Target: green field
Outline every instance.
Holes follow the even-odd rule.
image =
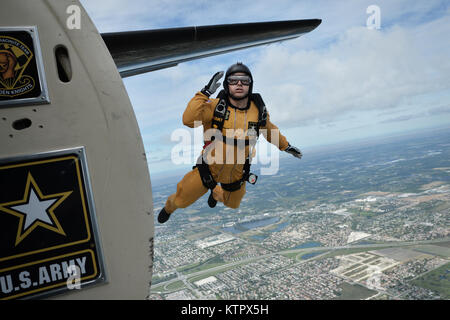
[[[178,271],[183,273],[184,274],[188,274],[202,271],[219,266],[223,265],[224,263],[223,258],[218,256],[214,257],[201,263],[197,263],[182,267]]]
[[[281,255],[288,258],[293,259],[295,260],[297,256],[298,254],[299,256],[299,252],[292,252],[288,253],[282,253]]]
[[[334,300],[360,300],[365,299],[374,295],[377,294],[377,291],[371,290],[360,285],[353,285],[346,283],[344,283],[340,286],[342,290],[339,294]]]
[[[195,229],[185,233],[184,236],[187,240],[191,240],[192,241],[209,237],[214,235],[217,233],[207,229]]]
[[[429,272],[422,276],[412,281],[411,283],[417,286],[432,290],[438,293],[442,299],[450,299],[450,263],[448,263],[434,270]]]
[[[179,281],[174,282],[168,285],[167,284],[166,291],[175,291],[184,287],[185,286],[183,282],[184,281],[179,280]]]
[[[431,245],[421,245],[419,246],[415,246],[414,249],[416,251],[439,256],[446,258],[450,257],[450,248],[446,247],[447,246]]]

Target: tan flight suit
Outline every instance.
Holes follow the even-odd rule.
[[[217,139],[205,148],[202,153],[207,152],[206,157],[212,175],[216,182],[228,184],[242,179],[244,163],[250,152],[250,146],[245,146],[245,156],[242,152],[243,145],[226,144],[221,140]],[[208,190],[203,184],[197,167],[186,174],[182,180],[177,184],[177,191],[168,198],[165,205],[166,212],[170,214],[178,208],[186,208],[206,193]],[[194,122],[198,121],[204,128],[204,133],[212,127],[213,114],[219,99],[210,98],[198,91],[195,96],[191,99],[183,115],[183,124],[194,129]],[[249,108],[244,110],[228,105],[229,115],[225,117],[222,133],[225,136],[240,139],[248,139],[247,132],[249,124],[258,122],[258,108],[252,100]],[[232,192],[223,190],[218,184],[212,193],[217,201],[223,202],[226,207],[237,209],[246,191],[244,183],[239,190]],[[279,131],[277,126],[270,122],[269,115],[267,114],[266,126],[260,128],[260,132],[265,136],[266,140],[278,147],[282,151],[288,147],[287,139]],[[277,130],[278,138],[274,137],[277,141],[272,141],[272,130]],[[209,137],[205,136],[205,140],[210,141]],[[252,153],[254,157],[254,149]]]

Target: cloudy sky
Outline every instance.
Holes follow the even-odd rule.
[[[174,131],[183,128],[182,114],[190,98],[205,85],[216,71],[223,70],[237,61],[242,61],[249,66],[255,79],[254,92],[261,92],[272,119],[292,145],[299,147],[304,153],[313,147],[379,136],[421,130],[429,128],[450,126],[450,45],[448,38],[450,31],[450,2],[446,0],[412,1],[408,0],[354,0],[350,1],[316,0],[312,1],[282,0],[248,1],[164,0],[81,0],[100,32],[106,32],[250,22],[320,18],[323,22],[316,30],[297,39],[184,63],[174,67],[124,79],[142,134],[152,175],[164,174],[175,169],[191,168],[192,164],[174,166],[171,160],[171,150],[180,143],[170,138]],[[380,8],[380,29],[369,29],[367,8],[373,4]]]

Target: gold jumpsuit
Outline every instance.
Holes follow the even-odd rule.
[[[245,146],[245,155],[242,151],[243,145],[226,144],[221,140],[217,139],[202,151],[206,153],[205,157],[212,175],[216,182],[228,184],[242,179],[245,160],[249,155],[250,145]],[[177,184],[177,192],[168,197],[165,206],[165,211],[170,214],[178,208],[186,208],[206,193],[208,190],[203,184],[197,167],[186,174],[182,180]],[[183,124],[191,128],[195,125],[203,125],[206,140],[210,140],[207,132],[212,126],[213,113],[220,99],[209,98],[201,92],[197,92],[195,96],[191,99],[183,115]],[[252,100],[249,107],[245,109],[240,109],[229,105],[223,126],[222,135],[239,139],[248,139],[247,130],[258,122],[258,108]],[[246,191],[245,181],[239,190],[231,192],[223,190],[218,184],[213,192],[215,200],[222,201],[226,207],[237,209]],[[281,151],[285,150],[289,144],[286,139],[279,131],[277,126],[270,122],[269,114],[267,114],[266,126],[259,128],[266,140],[278,147]]]

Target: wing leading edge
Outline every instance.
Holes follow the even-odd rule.
[[[182,62],[265,44],[296,38],[315,29],[321,23],[321,19],[311,19],[307,20],[298,20],[218,25],[136,31],[111,33],[104,33],[102,36],[114,60],[122,78],[174,66]]]

